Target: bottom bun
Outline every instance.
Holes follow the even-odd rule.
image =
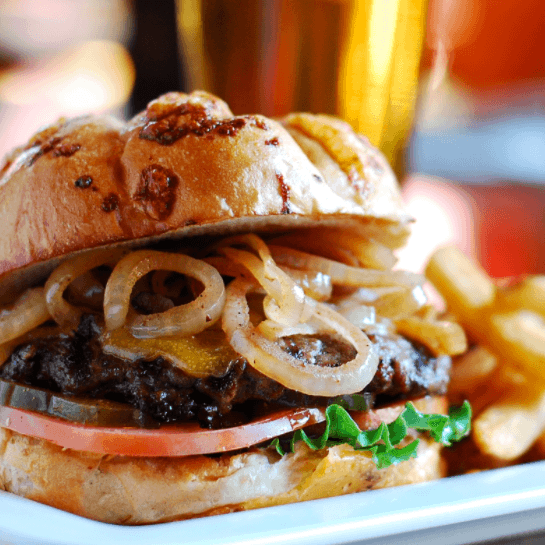
[[[103,455],[64,449],[47,441],[26,436],[1,428],[0,433],[0,489],[91,519],[116,524],[148,524],[291,503],[431,480],[445,476],[440,445],[422,436],[418,449],[418,457],[378,470],[367,451],[354,451],[348,444],[312,452],[302,441],[297,444],[294,452],[281,457],[271,448],[250,448],[241,453],[177,458],[138,458]],[[445,404],[442,398],[427,398],[425,405],[427,412],[444,412],[431,409]]]

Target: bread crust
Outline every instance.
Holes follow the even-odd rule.
[[[242,452],[215,457],[199,456],[176,458],[143,458],[101,455],[64,449],[47,441],[21,435],[6,429],[0,429],[0,489],[82,516],[104,522],[119,524],[148,524],[296,502],[431,480],[444,476],[444,465],[440,454],[441,446],[421,437],[417,458],[378,470],[367,452],[355,452],[348,444],[312,452],[304,443],[298,443],[294,452],[281,457],[271,448],[251,448]],[[419,409],[428,412],[445,412],[445,398],[429,397],[415,402]],[[377,419],[389,422],[396,418],[403,407],[397,406],[371,412],[369,423],[376,423]]]
[[[404,209],[393,173],[380,153],[356,135],[348,125],[330,117],[303,115],[286,118],[285,125],[258,115],[235,117],[223,101],[203,91],[190,94],[170,93],[150,103],[145,111],[126,123],[107,117],[86,117],[61,121],[37,134],[23,147],[13,152],[0,172],[0,215],[4,224],[0,234],[0,302],[29,284],[40,281],[64,256],[95,247],[121,243],[141,245],[158,238],[247,230],[284,229],[329,222],[338,225],[365,227],[379,221],[382,234],[392,231],[391,245],[401,245],[407,233],[406,226],[410,219]],[[344,155],[320,141],[324,126],[334,133],[342,149],[354,149],[354,163],[348,164]],[[292,136],[301,133],[302,124],[322,154],[311,153],[300,137],[296,142]],[[339,161],[338,172],[326,167]],[[394,230],[402,234],[398,241],[395,237]]]

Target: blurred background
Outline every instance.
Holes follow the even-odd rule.
[[[545,271],[545,36],[545,1],[536,0],[158,0],[3,0],[0,4],[0,156],[26,141],[37,129],[61,117],[106,112],[128,118],[144,108],[147,102],[165,91],[204,88],[225,97],[235,114],[258,112],[277,117],[295,109],[339,114],[380,147],[393,163],[411,212],[418,218],[410,245],[400,254],[401,266],[419,269],[436,246],[453,242],[480,260],[491,275],[500,277]]]

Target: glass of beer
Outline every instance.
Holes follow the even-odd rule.
[[[402,152],[412,124],[418,85],[419,66],[425,30],[427,0],[177,0],[177,14],[183,64],[187,90],[202,89],[212,92],[226,100],[236,114],[259,112],[269,116],[280,116],[292,111],[305,111],[335,114],[343,118],[384,152],[399,174],[402,170]]]

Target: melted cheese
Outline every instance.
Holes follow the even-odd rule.
[[[120,328],[113,331],[106,332],[102,335],[101,340],[104,352],[128,360],[144,359],[151,360],[161,356],[188,374],[195,377],[222,376],[228,371],[231,362],[239,356],[228,343],[223,331],[218,329],[208,329],[194,336],[144,339],[134,338],[126,328]]]

